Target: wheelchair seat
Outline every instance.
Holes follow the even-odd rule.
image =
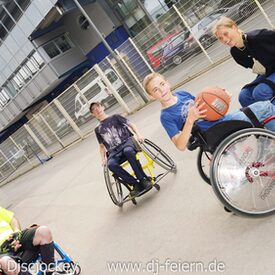
[[[206,131],[202,132],[196,124],[192,130],[192,135],[189,141],[188,148],[191,151],[199,147],[202,147],[203,151],[209,152],[213,154],[218,145],[227,137],[232,134],[240,130],[249,128],[253,128],[253,125],[249,122],[237,120],[232,120],[228,121],[224,121],[216,124],[211,127]]]

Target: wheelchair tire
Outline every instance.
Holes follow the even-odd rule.
[[[177,173],[175,172],[177,171],[175,162],[171,159],[167,153],[166,153],[159,147],[154,143],[151,141],[147,139],[145,139],[143,143],[140,144],[141,147],[150,158],[159,165],[166,170],[173,173]]]
[[[200,146],[199,151],[197,157],[197,166],[199,173],[202,178],[207,184],[211,185],[210,178],[210,166],[209,161],[210,161],[207,155],[205,154],[211,154],[209,153],[204,153],[203,149]]]
[[[111,172],[108,168],[106,164],[104,167],[104,174],[105,182],[108,192],[109,195],[111,199],[114,204],[120,207],[123,205],[123,193],[121,183],[116,179],[112,176]]]
[[[211,184],[215,193],[224,206],[238,215],[242,215],[250,217],[261,217],[271,215],[275,213],[275,133],[264,129],[253,128],[238,131],[227,137],[216,149],[211,163],[210,176]]]

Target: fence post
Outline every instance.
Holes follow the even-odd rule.
[[[178,15],[184,24],[192,35],[194,39],[195,39],[199,46],[210,62],[211,64],[215,64],[214,63],[204,48],[201,43],[194,34],[191,28],[183,17],[180,13],[176,6],[175,7],[175,3],[172,7],[173,7],[175,11]]]
[[[256,4],[260,10],[263,14],[265,18],[273,30],[274,28],[275,30],[275,27],[272,23],[268,16],[261,5],[258,0],[254,0]]]
[[[33,131],[31,129],[29,125],[25,124],[22,126],[24,126],[26,130],[33,139],[37,144],[43,152],[48,158],[49,158],[53,157],[51,155],[40,141]]]
[[[105,83],[107,87],[112,93],[119,103],[125,110],[128,113],[130,113],[130,110],[125,102],[121,97],[118,92],[114,89],[111,83],[101,69],[98,65],[99,64],[95,64],[94,67],[95,70],[102,79],[104,83]]]
[[[84,137],[84,135],[77,125],[72,119],[65,109],[59,101],[58,99],[54,99],[53,102],[57,108],[58,108],[61,113],[65,118],[71,126],[80,137],[82,140]]]
[[[19,150],[23,150],[25,149],[21,148],[21,146],[17,144],[11,136],[9,138],[12,142],[17,148]],[[26,156],[26,152],[24,150],[24,157],[31,165],[32,166],[33,166],[31,160]]]
[[[46,120],[40,112],[38,115],[45,124],[49,129],[50,131],[55,137],[64,149],[65,146],[61,140],[57,135],[55,132],[50,126]]]

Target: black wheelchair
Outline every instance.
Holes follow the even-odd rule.
[[[147,139],[145,139],[143,143],[136,142],[136,150],[137,152],[136,157],[140,160],[143,170],[147,172],[148,177],[151,181],[154,188],[159,191],[160,190],[159,181],[163,178],[169,173],[176,173],[176,165],[169,155],[165,152],[153,142]],[[105,182],[109,195],[113,203],[118,207],[122,207],[125,202],[132,201],[133,204],[137,204],[136,197],[132,197],[130,193],[132,186],[118,177],[114,174],[108,169],[107,165],[105,165],[103,171],[104,169],[104,174]],[[128,161],[123,161],[121,165],[131,173],[129,165]]]
[[[275,213],[275,133],[263,128],[244,121],[225,121],[211,127],[205,132],[201,132],[199,128],[195,126],[192,131],[188,146],[189,151],[199,148],[197,163],[198,170],[201,176],[207,183],[211,185],[217,197],[224,206],[226,211],[241,215],[252,217],[261,217],[270,215]],[[266,123],[275,117],[275,115],[264,122]]]

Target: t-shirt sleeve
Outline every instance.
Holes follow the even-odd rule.
[[[101,135],[99,134],[98,129],[99,128],[95,128],[95,132],[96,136],[97,139],[99,144],[103,144],[103,139]]]
[[[5,221],[10,224],[14,216],[14,213],[13,212],[8,210],[4,208],[0,208],[0,219],[1,219]]]
[[[116,116],[115,114],[116,119],[123,125],[124,125],[128,126],[130,123],[130,121],[126,118],[122,116],[117,114]]]
[[[167,118],[163,116],[161,116],[161,123],[166,131],[168,135],[170,138],[171,139],[180,132],[178,129],[177,125],[171,120],[170,120]]]

